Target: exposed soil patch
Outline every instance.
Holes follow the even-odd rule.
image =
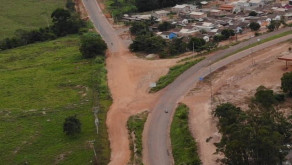
[[[183,102],[189,106],[191,110],[190,113],[189,122],[193,135],[197,140],[199,148],[199,155],[204,165],[212,165],[216,164],[216,160],[222,156],[212,154],[216,151],[216,147],[212,144],[220,141],[220,135],[216,126],[216,120],[212,117],[211,108],[214,109],[216,105],[226,102],[230,102],[245,109],[247,108],[247,102],[254,93],[258,86],[263,85],[276,91],[280,91],[280,79],[285,72],[292,71],[292,65],[290,64],[289,69],[285,71],[285,62],[276,59],[284,52],[289,50],[288,49],[292,44],[288,42],[285,42],[254,53],[247,57],[237,61],[225,67],[214,73],[196,86],[184,99]],[[212,95],[213,97],[211,105],[211,83],[212,85]]]

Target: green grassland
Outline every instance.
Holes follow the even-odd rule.
[[[63,8],[65,5],[65,0],[0,0],[0,20],[1,24],[0,33],[0,39],[7,37],[11,37],[17,29],[22,29],[26,30],[37,29],[40,27],[46,27],[51,21],[50,16],[53,11],[57,8]]]
[[[174,115],[173,121],[172,121],[170,133],[171,139],[172,151],[175,163],[175,164],[180,165],[200,165],[201,163],[200,159],[197,152],[197,145],[190,132],[188,124],[188,117],[189,109],[186,105],[182,104],[179,104]]]
[[[94,156],[93,151],[88,142],[90,140],[95,140],[95,145],[99,158],[99,164],[107,164],[110,155],[109,144],[107,137],[105,122],[107,109],[111,103],[110,95],[108,91],[106,80],[106,72],[103,58],[99,58],[90,60],[82,59],[79,50],[79,37],[74,35],[47,42],[39,43],[6,51],[0,52],[0,156],[1,164],[23,164],[27,162],[31,164],[93,164]],[[69,137],[64,134],[62,128],[65,117],[76,114],[82,124],[82,133],[74,137]],[[100,106],[99,115],[100,120],[99,135],[96,135],[96,131],[92,109],[93,106]]]

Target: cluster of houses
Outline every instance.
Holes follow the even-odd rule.
[[[149,12],[149,13],[141,15],[131,15],[133,16],[126,15],[122,18],[126,21],[138,21],[151,19],[155,18],[157,22],[167,21],[177,27],[166,32],[159,32],[157,23],[150,27],[150,30],[154,31],[158,35],[165,39],[171,39],[184,36],[195,36],[203,38],[208,41],[215,35],[220,33],[224,29],[231,29],[238,33],[243,33],[248,31],[248,25],[252,22],[256,22],[260,24],[262,29],[266,28],[272,20],[278,20],[285,19],[285,21],[292,21],[292,0],[284,3],[275,3],[270,0],[240,0],[236,1],[223,0],[210,1],[203,1],[199,4],[185,4],[177,5],[171,8],[163,10]],[[257,16],[248,16],[251,11],[256,11]]]

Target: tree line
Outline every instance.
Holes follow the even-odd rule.
[[[239,107],[237,107],[230,103],[224,103],[220,105],[213,111],[213,115],[218,118],[218,125],[219,131],[222,135],[221,141],[215,144],[217,147],[217,153],[222,153],[226,156],[221,161],[221,163],[229,165],[235,164],[240,165],[256,165],[260,164],[265,165],[270,165],[281,164],[290,150],[289,145],[291,142],[292,118],[291,114],[285,115],[276,108],[276,106],[285,101],[285,94],[278,94],[271,90],[263,86],[258,87],[254,96],[252,99],[248,110],[244,111]],[[292,96],[292,72],[283,74],[281,81],[283,92],[287,93],[287,96]]]
[[[80,19],[79,14],[75,13],[72,7],[72,3],[68,0],[67,5],[70,9],[63,9],[59,8],[52,12],[51,16],[52,22],[53,24],[47,27],[43,27],[38,29],[29,31],[20,29],[16,31],[14,36],[9,38],[6,38],[0,41],[0,50],[12,49],[13,48],[26,45],[29,44],[56,39],[56,38],[65,36],[69,34],[74,34],[87,30],[86,27],[86,22]]]

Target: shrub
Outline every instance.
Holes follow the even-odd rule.
[[[89,32],[87,33],[86,33],[81,36],[81,40],[80,51],[83,57],[86,58],[91,58],[95,57],[99,55],[104,55],[105,53],[106,48],[107,50],[107,46],[106,44],[101,37],[101,36],[93,32]]]
[[[78,120],[75,114],[74,116],[70,116],[66,118],[64,123],[63,126],[63,131],[66,135],[70,135],[72,136],[81,132],[81,121],[80,123],[79,118]]]

